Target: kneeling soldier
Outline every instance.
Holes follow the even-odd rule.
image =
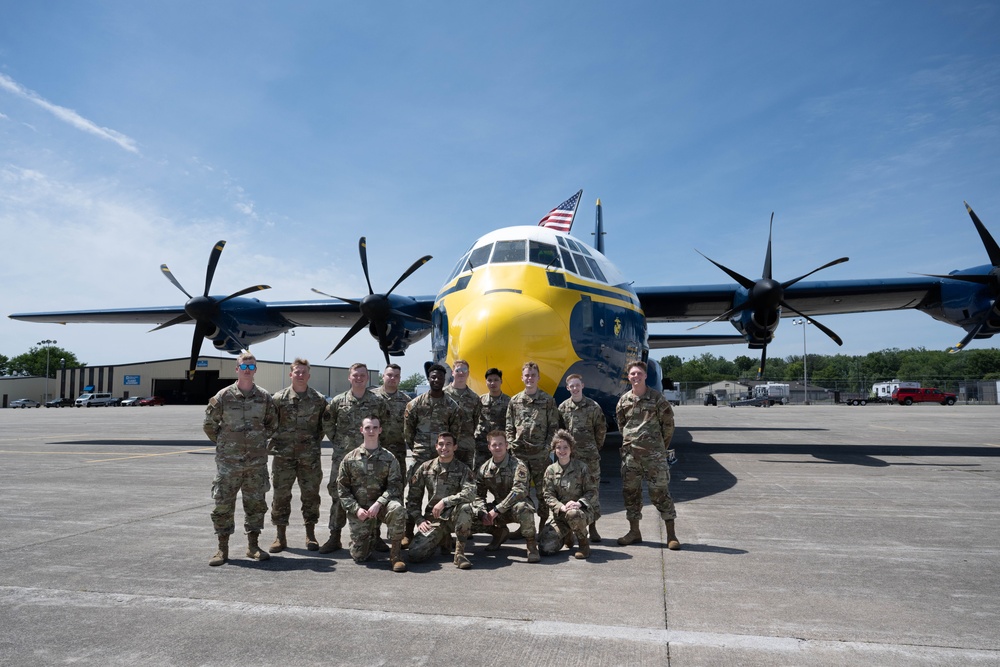
[[[481,465],[476,474],[476,496],[473,506],[474,513],[486,528],[490,529],[493,539],[485,550],[496,551],[509,534],[507,523],[519,523],[520,532],[526,541],[528,562],[539,562],[540,558],[536,542],[535,510],[528,496],[529,476],[527,466],[508,452],[508,445],[504,431],[494,430],[487,434],[488,447],[492,458]],[[487,501],[487,492],[493,495],[492,503]]]

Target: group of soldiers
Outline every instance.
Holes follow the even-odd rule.
[[[211,489],[216,506],[211,514],[219,547],[208,564],[215,566],[228,562],[237,494],[242,494],[248,558],[261,561],[287,548],[293,484],[298,483],[308,550],[328,554],[343,548],[342,531],[349,526],[351,558],[360,563],[370,558],[373,551],[388,551],[392,571],[405,573],[404,548],[409,562],[421,562],[437,552],[450,553],[459,570],[473,567],[465,547],[472,533],[491,533],[487,551],[499,550],[514,523],[525,541],[528,563],[578,544],[575,558],[589,558],[591,542],[598,542],[600,455],[608,426],[598,403],[583,395],[583,377],[571,374],[565,381],[570,397],[560,404],[538,386],[540,368],[533,362],[524,363],[521,378],[525,389],[511,398],[501,391],[502,371],[492,367],[484,373],[489,391],[480,397],[468,386],[469,364],[462,359],[452,362],[453,381],[446,385],[447,369],[436,363],[425,368],[429,390],[411,400],[399,387],[402,369],[394,363],[384,369],[382,387],[370,390],[368,368],[360,363],[349,367],[350,389],[328,400],[309,385],[310,363],[297,357],[291,364],[290,385],[272,396],[255,384],[256,358],[247,350],[237,357],[237,381],[214,395],[206,408],[204,431],[216,445],[217,472]],[[681,548],[674,531],[675,510],[669,491],[668,450],[673,431],[673,409],[659,392],[646,386],[646,365],[635,361],[627,369],[632,388],[618,402],[616,414],[623,438],[622,455],[623,492],[629,531],[616,541],[622,546],[639,542],[643,479],[666,527],[668,549]],[[321,441],[328,437],[333,450],[327,491],[331,497],[328,538],[321,546],[314,531],[320,519]],[[271,518],[278,535],[266,550],[258,543],[267,509],[265,495],[273,487]],[[270,479],[266,462],[272,458]]]

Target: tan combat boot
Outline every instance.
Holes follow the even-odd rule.
[[[641,542],[642,538],[639,526],[639,520],[629,520],[630,530],[623,536],[617,539],[617,543],[622,546],[628,545]]]
[[[402,558],[402,545],[401,547],[402,538],[398,538],[391,541],[389,557],[393,572],[401,573],[407,571],[407,567]]]
[[[596,521],[589,525],[589,538],[591,542],[596,543],[600,543],[602,540],[602,538],[598,532],[596,526]]]
[[[506,524],[501,523],[494,526],[491,532],[493,537],[492,541],[485,547],[485,550],[490,552],[497,551],[504,542],[509,537],[509,530]]]
[[[218,549],[214,556],[210,559],[209,566],[220,566],[228,561],[228,557],[229,535],[218,535]]]
[[[276,526],[277,535],[274,541],[270,546],[268,550],[271,553],[277,553],[282,551],[287,548],[286,532],[287,526]]]
[[[667,535],[667,548],[670,550],[681,550],[681,545],[675,533],[675,520],[665,520],[665,524]]]
[[[330,536],[326,542],[318,549],[319,553],[326,554],[342,549],[341,534],[341,530],[336,529],[331,531]]]
[[[405,531],[404,536],[402,539],[401,545],[403,549],[407,549],[409,546],[413,538],[415,525],[413,520],[407,519],[405,527]]]
[[[532,563],[540,562],[540,557],[537,546],[536,539],[532,537],[533,538],[526,538],[527,562]]]
[[[589,537],[585,531],[581,531],[578,535],[579,547],[573,558],[580,559],[587,559],[590,555],[590,548]]]
[[[460,569],[464,570],[471,569],[472,565],[465,553],[465,540],[457,540],[455,549],[454,564]]]
[[[315,535],[315,524],[305,524],[306,536],[306,548],[310,551],[319,551],[319,545]]]
[[[247,557],[259,561],[265,561],[270,559],[269,554],[265,551],[261,550],[258,543],[259,536],[259,532],[247,533],[248,540]]]

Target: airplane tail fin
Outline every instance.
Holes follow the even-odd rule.
[[[602,208],[600,199],[598,199],[596,205],[595,231],[592,233],[595,237],[594,244],[595,249],[603,255],[604,253],[604,236]]]

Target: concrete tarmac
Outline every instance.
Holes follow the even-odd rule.
[[[644,543],[622,548],[614,540],[626,531],[616,447],[605,448],[600,529],[605,538],[588,561],[576,561],[568,550],[527,565],[523,540],[513,540],[491,555],[483,550],[489,536],[478,535],[471,549],[472,571],[458,571],[447,556],[392,574],[385,554],[358,566],[344,549],[328,556],[306,551],[296,491],[289,537],[292,548],[262,564],[246,559],[243,535],[233,536],[230,564],[208,567],[216,546],[210,519],[214,449],[201,432],[202,408],[184,406],[0,411],[0,664],[169,665],[671,665],[1000,665],[1000,435],[998,406],[874,406],[677,407],[678,462],[672,480],[682,551],[665,550],[663,524],[648,503],[641,524]],[[325,540],[329,498],[325,496],[318,539]],[[267,546],[276,534],[269,521],[260,541]]]

